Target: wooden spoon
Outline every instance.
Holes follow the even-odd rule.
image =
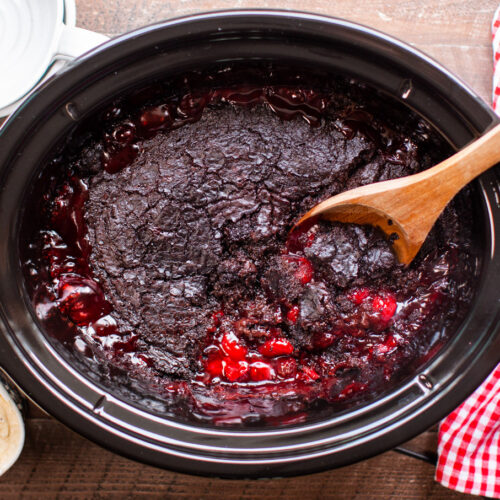
[[[491,130],[452,156],[433,167],[417,174],[397,179],[372,184],[353,189],[327,199],[314,207],[301,218],[295,227],[312,217],[348,223],[376,225],[393,240],[394,250],[400,262],[408,266],[418,252],[438,217],[454,196],[469,182],[500,161],[500,124]]]

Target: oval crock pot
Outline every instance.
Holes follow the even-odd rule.
[[[229,61],[262,60],[319,68],[351,75],[401,100],[429,120],[455,148],[459,148],[498,122],[492,111],[476,94],[434,61],[409,46],[376,31],[346,21],[304,13],[277,11],[229,11],[197,15],[156,24],[118,37],[69,64],[63,72],[31,96],[6,123],[0,133],[0,291],[0,363],[35,402],[76,431],[110,449],[137,460],[184,472],[231,477],[281,476],[306,473],[348,464],[391,448],[426,429],[456,407],[480,384],[500,358],[499,297],[500,256],[498,251],[500,220],[498,169],[488,171],[475,183],[477,222],[482,240],[483,258],[475,299],[463,323],[443,349],[420,371],[386,395],[371,402],[320,421],[287,427],[240,430],[197,426],[151,413],[109,393],[62,357],[37,325],[23,282],[19,254],[19,232],[26,196],[45,157],[58,142],[111,97],[160,77]]]

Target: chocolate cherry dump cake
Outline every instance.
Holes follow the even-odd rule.
[[[81,366],[106,386],[162,413],[221,425],[302,422],[317,411],[335,412],[383,394],[434,355],[463,320],[474,294],[473,282],[478,262],[473,236],[468,191],[461,194],[444,212],[415,261],[406,269],[398,263],[387,240],[375,228],[314,221],[289,235],[296,220],[320,200],[356,186],[407,175],[429,167],[450,154],[450,149],[430,126],[404,106],[360,84],[341,78],[330,78],[326,84],[297,74],[283,83],[273,79],[255,84],[233,82],[231,70],[186,77],[122,99],[73,137],[45,169],[39,184],[43,187],[25,255],[25,272],[36,315],[50,334],[73,351]]]

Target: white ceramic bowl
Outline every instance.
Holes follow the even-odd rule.
[[[84,53],[107,40],[106,36],[75,27],[75,0],[0,0],[0,76],[0,117],[9,115],[34,88],[47,79],[68,61]]]
[[[13,389],[9,388],[0,376],[0,476],[10,468],[17,460],[23,448],[25,437],[25,431],[22,414],[14,399]]]

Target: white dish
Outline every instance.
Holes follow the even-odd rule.
[[[34,88],[49,77],[68,61],[86,52],[95,46],[105,42],[108,38],[103,35],[75,27],[75,7],[74,0],[0,0],[0,76],[0,117],[10,114]]]
[[[4,386],[0,378],[0,476],[6,472],[17,460],[23,448],[25,437],[25,431],[23,419],[20,411],[9,393]]]

